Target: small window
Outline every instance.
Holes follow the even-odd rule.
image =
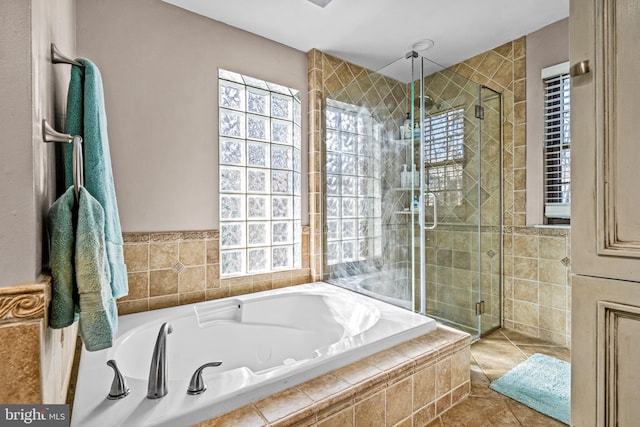
[[[219,139],[220,241],[220,277],[269,272],[301,267],[301,109],[299,91],[261,80],[219,69]]]
[[[566,222],[570,217],[571,188],[570,151],[571,138],[570,133],[570,86],[569,65],[567,61],[566,63],[543,69],[542,74],[544,89],[544,195],[545,205],[544,212],[548,223],[559,223]]]
[[[441,112],[428,116],[424,119],[425,139],[426,139],[425,150],[426,184],[430,191],[438,194],[438,200],[446,206],[454,207],[462,205],[463,198],[462,191],[463,180],[464,142],[464,108],[456,108],[448,111]],[[431,206],[435,201],[431,198],[426,198],[426,206]]]

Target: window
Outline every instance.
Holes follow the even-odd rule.
[[[571,175],[570,168],[570,87],[569,67],[568,62],[559,65],[543,69],[542,74],[544,89],[544,187],[545,217],[552,222],[557,219],[568,219],[570,215],[570,201],[571,197],[570,180]]]
[[[447,206],[460,206],[463,200],[462,189],[463,184],[462,180],[463,172],[462,162],[464,158],[464,109],[458,108],[428,116],[424,119],[425,139],[425,158],[427,178],[427,188],[438,195],[440,202]],[[427,197],[426,202],[428,206],[433,205],[434,200]]]
[[[219,73],[219,145],[220,237],[220,277],[247,274],[254,274],[300,267],[301,261],[301,111],[299,91],[221,69]]]
[[[332,265],[341,263],[366,260],[382,254],[381,241],[381,212],[380,153],[379,130],[368,110],[352,105],[328,99],[326,110],[326,216],[327,264]]]

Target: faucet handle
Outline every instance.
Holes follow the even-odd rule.
[[[118,368],[115,360],[107,360],[106,364],[111,367],[114,371],[114,377],[111,386],[110,392],[107,397],[107,399],[112,400],[117,400],[126,397],[130,393],[130,389],[127,385],[125,380]]]
[[[221,365],[222,363],[222,361],[210,362],[203,365],[196,369],[190,380],[190,383],[186,394],[193,395],[197,395],[203,393],[207,388],[202,377],[202,372],[205,368],[210,367],[216,367]]]

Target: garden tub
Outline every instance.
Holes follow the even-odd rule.
[[[112,348],[94,352],[82,351],[74,402],[71,426],[188,426],[217,416],[409,340],[433,331],[437,323],[432,319],[324,282],[312,283],[182,306],[122,316],[119,320],[119,330]],[[167,395],[156,399],[146,398],[151,359],[159,329],[165,321],[171,325],[172,332],[166,338],[167,370]],[[114,359],[131,390],[129,395],[119,400],[107,400],[114,373],[105,362]],[[223,363],[202,370],[202,378],[206,384],[206,391],[197,395],[187,394],[190,379],[198,367],[215,360]]]

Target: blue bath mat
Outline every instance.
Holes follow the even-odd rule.
[[[505,375],[490,384],[490,388],[523,404],[539,412],[556,419],[566,424],[570,424],[570,363],[548,356],[536,353],[523,362],[519,364]]]

